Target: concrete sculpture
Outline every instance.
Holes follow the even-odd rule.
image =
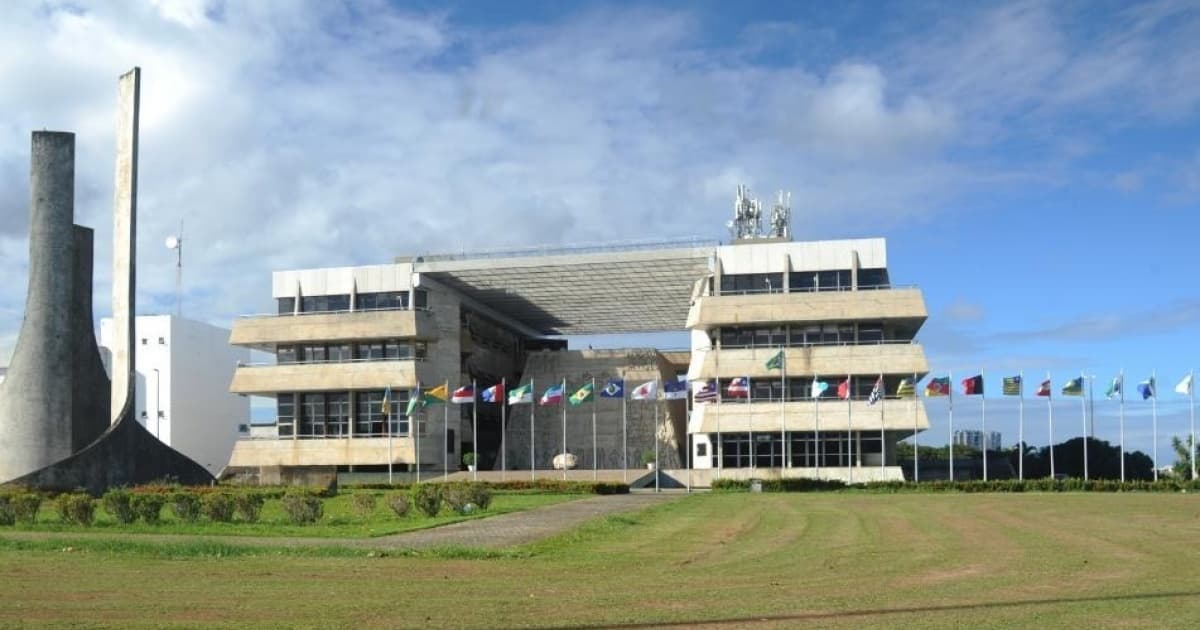
[[[132,417],[133,371],[134,256],[136,212],[137,115],[140,69],[135,69],[121,78],[121,113],[119,121],[115,226],[114,317],[126,330],[121,349],[114,353],[112,383],[105,374],[92,328],[92,230],[74,225],[74,134],[61,132],[33,132],[31,157],[30,273],[25,316],[5,381],[0,384],[0,483],[56,490],[82,488],[97,494],[110,487],[170,478],[189,485],[213,481],[204,468],[157,440]]]

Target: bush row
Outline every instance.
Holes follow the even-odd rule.
[[[409,489],[418,485],[452,485],[456,483],[475,483],[483,485],[495,491],[532,491],[562,493],[609,495],[630,493],[628,484],[620,482],[590,481],[573,481],[545,479],[535,480],[511,480],[495,482],[430,482],[419,484],[399,483],[395,484],[379,483],[348,484],[342,487],[347,489],[394,490]]]
[[[1080,478],[1071,478],[1058,480],[1042,478],[1022,480],[1008,479],[1004,480],[932,481],[923,482],[899,481],[875,482],[851,485],[835,480],[797,479],[767,479],[761,481],[763,492],[805,492],[838,491],[889,493],[913,492],[918,493],[957,492],[969,493],[1058,492],[1165,492],[1200,491],[1200,480],[1161,479],[1157,481],[1139,480],[1122,482],[1118,480],[1084,480]],[[750,490],[751,484],[750,480],[718,479],[712,482],[713,492],[745,492]]]

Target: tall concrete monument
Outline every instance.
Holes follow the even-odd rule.
[[[0,385],[0,483],[59,490],[82,488],[97,494],[112,486],[170,478],[186,484],[208,483],[213,479],[204,468],[154,438],[132,415],[134,355],[133,337],[135,272],[138,96],[140,72],[137,68],[121,77],[116,189],[113,315],[119,327],[111,384],[104,372],[93,330],[92,301],[93,230],[74,224],[74,133],[33,132],[31,155],[31,202],[29,283],[25,316],[6,378]]]

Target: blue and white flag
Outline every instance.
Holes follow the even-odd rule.
[[[600,397],[611,398],[624,398],[624,380],[619,378],[617,379],[609,379],[608,381],[600,393]]]
[[[1144,400],[1156,397],[1155,378],[1151,378],[1139,383],[1137,387],[1138,391],[1142,396],[1143,400]]]
[[[719,390],[715,380],[710,380],[698,382],[692,386],[695,389],[694,398],[695,403],[705,403],[714,402],[719,399]]]
[[[868,405],[873,405],[879,402],[883,395],[883,379],[881,375],[877,380],[868,398]]]
[[[663,390],[661,398],[667,400],[687,399],[687,380],[675,380],[667,380],[663,381]]]

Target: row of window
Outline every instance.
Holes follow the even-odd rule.
[[[383,310],[405,310],[409,308],[409,291],[404,291],[384,292],[358,293],[354,296],[354,311]],[[303,313],[330,312],[342,312],[351,310],[351,294],[339,294],[335,295],[301,296],[298,312]],[[292,314],[296,312],[296,299],[293,297],[277,298],[278,314]],[[425,289],[413,289],[413,308],[428,308],[428,295]]]
[[[764,348],[785,346],[796,347],[814,345],[844,345],[880,343],[886,341],[912,341],[912,335],[898,335],[896,331],[886,329],[883,322],[838,322],[818,324],[786,324],[763,326],[728,326],[719,328],[714,335],[720,340],[721,348]]]
[[[801,271],[788,273],[787,288],[789,292],[833,291],[853,288],[853,275],[850,269],[811,272]],[[784,293],[784,273],[755,273],[753,274],[725,274],[721,276],[721,294],[762,293]],[[886,268],[863,268],[858,270],[857,286],[861,289],[886,288],[890,285]]]
[[[721,448],[718,452],[723,467],[733,468],[760,467],[780,467],[786,456],[791,467],[845,467],[857,464],[863,454],[881,454],[882,439],[877,432],[823,432],[818,440],[809,432],[787,432],[788,446],[785,454],[780,434],[774,433],[729,433],[720,435]],[[697,444],[697,456],[704,457],[707,453],[699,448],[704,444]]]
[[[352,424],[354,435],[360,437],[387,436],[387,416],[383,409],[384,390],[366,390],[353,392],[329,392],[294,394],[282,393],[277,395],[277,428],[279,437],[289,437],[294,434],[301,437],[349,437]],[[408,401],[408,392],[404,390],[393,390],[390,404],[391,430],[394,435],[409,435],[409,419],[405,414]],[[425,427],[421,425],[420,431],[424,434]]]
[[[276,353],[277,363],[311,363],[344,362],[356,360],[386,360],[425,359],[428,354],[428,346],[426,341],[393,339],[352,342],[320,342],[277,346]]]

